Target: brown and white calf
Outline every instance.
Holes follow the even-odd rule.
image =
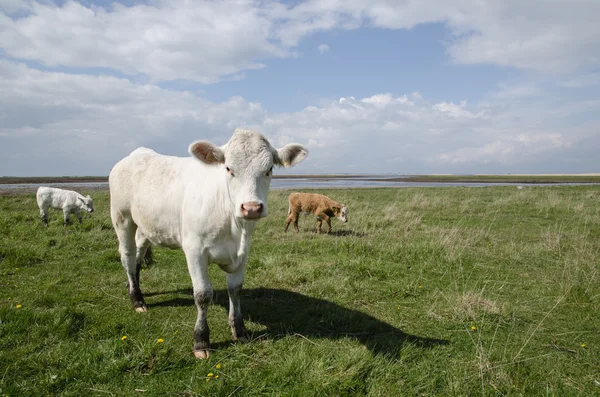
[[[290,223],[293,222],[297,233],[299,231],[298,224],[298,218],[300,213],[308,214],[311,213],[317,217],[317,233],[321,233],[322,221],[324,220],[328,226],[327,234],[331,232],[331,217],[336,217],[345,224],[348,220],[348,208],[343,204],[338,203],[331,199],[321,194],[302,193],[292,193],[289,197],[289,205],[288,216],[286,220],[285,231],[286,233]]]
[[[189,146],[190,157],[184,158],[161,155],[147,148],[138,148],[115,165],[109,176],[111,217],[118,238],[122,264],[128,276],[129,293],[135,312],[146,312],[147,308],[139,283],[141,260],[151,244],[183,249],[193,286],[194,297],[198,312],[194,332],[194,354],[199,358],[207,358],[210,353],[209,330],[206,317],[213,290],[208,275],[208,265],[215,262],[225,273],[230,302],[229,321],[234,339],[243,341],[248,339],[240,307],[240,294],[250,247],[250,239],[258,220],[268,215],[267,196],[272,177],[273,166],[293,166],[304,159],[308,152],[302,145],[289,144],[279,149],[273,148],[264,136],[252,131],[236,130],[228,143],[220,147],[206,141],[196,141]]]

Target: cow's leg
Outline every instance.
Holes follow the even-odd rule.
[[[194,346],[193,350],[196,357],[202,359],[207,359],[209,356],[210,343],[209,338],[210,333],[207,321],[207,315],[208,307],[212,299],[213,291],[208,275],[208,258],[196,249],[188,250],[184,248],[189,272],[192,280],[193,288],[194,300],[198,310],[196,323],[194,329]]]
[[[136,263],[136,255],[135,232],[137,227],[131,218],[126,218],[120,214],[112,214],[113,223],[119,243],[119,249],[121,261],[128,278],[128,290],[131,301],[136,312],[147,312],[147,307],[140,288],[139,280],[140,265]]]
[[[150,240],[144,235],[140,228],[138,228],[135,235],[135,240],[137,249],[136,250],[136,264],[139,268],[144,261],[146,254],[151,244]]]
[[[317,217],[317,231],[315,231],[319,234],[321,233],[322,229],[322,219],[319,217]]]
[[[249,335],[244,325],[240,302],[240,297],[245,271],[245,263],[242,263],[234,273],[227,273],[226,278],[229,297],[229,322],[232,332],[233,339],[243,343],[250,340]]]

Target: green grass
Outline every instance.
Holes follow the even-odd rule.
[[[227,322],[227,297],[224,273],[212,264],[210,272],[216,295],[208,317],[214,351],[208,361],[196,360],[192,354],[192,333],[197,312],[190,293],[191,284],[182,251],[155,248],[155,263],[141,271],[141,284],[150,310],[146,314],[133,313],[126,291],[126,277],[118,259],[116,238],[110,222],[108,192],[92,191],[96,212],[81,224],[63,228],[61,212],[52,212],[48,229],[40,222],[34,194],[0,195],[0,395],[131,396],[283,395],[287,396],[402,395],[596,395],[600,393],[600,188],[596,186],[516,188],[512,187],[323,190],[319,191],[350,207],[349,224],[333,221],[332,235],[315,235],[315,218],[301,217],[299,233],[283,233],[289,191],[271,191],[269,199],[270,215],[256,227],[242,297],[242,310],[254,340],[246,345],[233,344]]]

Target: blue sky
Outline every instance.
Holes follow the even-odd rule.
[[[595,16],[600,15],[600,1],[517,2],[373,0],[314,0],[287,2],[271,0],[201,1],[166,0],[121,2],[0,0],[0,129],[0,175],[107,175],[114,163],[140,145],[166,154],[186,156],[189,142],[206,138],[222,146],[238,126],[262,131],[276,147],[295,141],[310,148],[309,158],[295,169],[278,172],[309,173],[600,173],[597,153],[600,148],[600,31]]]

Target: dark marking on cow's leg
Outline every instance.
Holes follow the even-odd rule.
[[[318,218],[317,219],[317,231],[316,231],[319,235],[322,231],[322,219]]]
[[[228,287],[228,291],[230,300],[230,304],[229,317],[228,321],[232,331],[232,336],[234,340],[244,343],[250,340],[249,334],[245,327],[241,310],[240,301],[240,295],[242,288],[242,284],[234,287]]]
[[[326,219],[326,222],[328,226],[328,230],[327,232],[328,234],[331,233],[332,228],[331,225],[331,221],[328,217],[328,219]]]
[[[128,278],[128,291],[133,307],[136,312],[147,312],[147,307],[144,301],[143,295],[140,289],[140,266],[136,264],[136,255],[135,234],[136,226],[132,219],[124,217],[122,214],[110,213],[113,220],[113,224],[119,241],[119,250],[122,264]]]
[[[194,330],[194,354],[197,358],[206,359],[209,357],[210,341],[210,332],[207,321],[207,313],[209,304],[212,299],[212,287],[199,291],[194,291],[194,298],[198,311],[198,315]]]
[[[129,285],[129,291],[130,299],[132,303],[133,307],[136,312],[147,312],[147,306],[144,300],[142,292],[140,288],[139,277],[141,266],[141,264],[136,264],[135,273],[133,280],[133,285]]]
[[[77,212],[75,213],[77,218],[79,222],[79,224],[82,224],[82,216],[80,212]]]

